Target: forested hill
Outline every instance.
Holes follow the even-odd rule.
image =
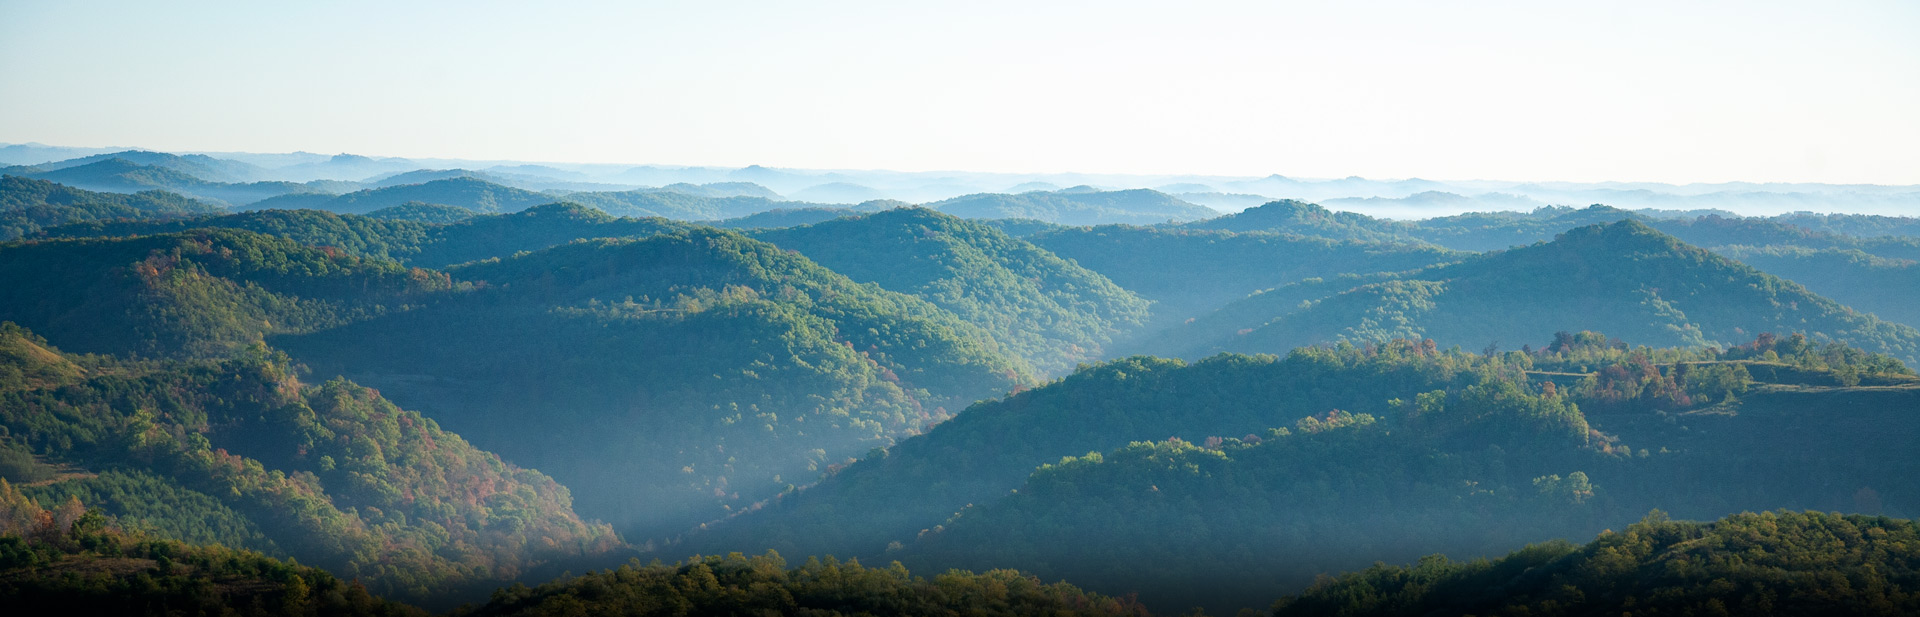
[[[1346,212],[1333,212],[1319,205],[1295,200],[1279,200],[1220,217],[1191,222],[1180,227],[1189,229],[1234,231],[1239,232],[1264,231],[1290,233],[1344,240],[1389,241],[1407,241],[1412,239],[1412,228],[1406,224],[1377,219],[1361,214]]]
[[[117,159],[132,164],[166,169],[209,182],[240,183],[263,180],[268,175],[260,167],[239,161],[219,158],[201,154],[176,155],[171,153],[141,150],[105,153],[40,164],[34,167],[50,171],[81,167]]]
[[[753,195],[730,195],[696,194],[674,190],[642,189],[622,192],[588,192],[567,194],[565,199],[597,208],[616,215],[643,217],[662,217],[683,220],[709,221],[741,217],[783,208],[797,208],[820,207],[821,204],[781,201],[775,198]]]
[[[204,229],[152,236],[41,241],[0,245],[0,287],[31,292],[0,295],[0,319],[24,324],[74,351],[156,357],[219,357],[263,339],[265,335],[326,329],[421,302],[452,287],[451,279],[441,273],[405,267],[391,261],[364,259],[257,233],[226,229]]]
[[[5,174],[31,177],[87,190],[122,193],[131,193],[160,190],[182,194],[198,199],[234,205],[248,204],[275,196],[300,193],[316,193],[322,189],[300,183],[271,181],[231,183],[207,178],[227,176],[209,172],[201,166],[192,164],[171,166],[138,162],[117,155],[85,164],[48,170],[34,167],[5,168]]]
[[[671,533],[778,493],[791,484],[807,484],[829,467],[923,430],[976,401],[1030,382],[1025,364],[995,351],[991,337],[925,301],[859,284],[770,244],[720,230],[694,230],[639,239],[585,241],[453,269],[453,277],[476,287],[428,307],[325,332],[274,340],[322,374],[346,374],[401,397],[483,446],[548,472],[575,489],[582,510],[643,538]],[[381,353],[365,354],[367,341],[380,341]]]
[[[397,206],[392,206],[369,212],[365,215],[374,219],[409,221],[436,224],[454,223],[466,220],[477,215],[474,211],[456,206],[418,202],[408,202]]]
[[[1219,211],[1186,202],[1167,194],[1148,189],[1109,191],[1064,189],[1059,191],[1037,191],[1015,194],[990,193],[967,195],[925,204],[929,208],[968,219],[1030,219],[1070,225],[1090,225],[1116,223],[1159,224],[1172,220],[1189,221],[1219,217]]]
[[[506,214],[472,216],[441,225],[376,216],[382,210],[365,216],[313,210],[260,210],[221,216],[174,220],[97,222],[69,225],[44,231],[44,236],[57,238],[140,235],[213,228],[239,229],[287,238],[308,246],[329,247],[362,257],[395,260],[405,264],[434,268],[546,248],[584,238],[643,236],[689,228],[689,224],[659,219],[616,218],[593,208],[568,203],[552,203]]]
[[[63,354],[23,328],[0,322],[0,449],[31,455],[6,457],[0,475],[29,485],[21,490],[52,505],[83,495],[121,523],[168,537],[217,542],[292,557],[366,583],[376,591],[420,600],[502,583],[543,562],[607,553],[620,545],[609,528],[584,522],[571,511],[569,492],[545,475],[506,464],[414,412],[398,409],[376,392],[339,379],[311,385],[298,379],[285,357],[256,345],[225,361],[141,363]]]
[[[1070,227],[1041,231],[1026,238],[1033,243],[1090,270],[1103,274],[1120,286],[1151,301],[1151,324],[1140,331],[1149,334],[1205,314],[1253,293],[1306,279],[1352,273],[1397,272],[1460,260],[1470,255],[1423,244],[1331,240],[1326,238],[1267,232],[1235,232],[1152,228],[1121,225]]]
[[[859,561],[810,558],[800,567],[791,567],[776,554],[749,557],[736,555],[699,557],[676,565],[631,565],[529,588],[521,587],[500,590],[484,605],[460,613],[460,617],[535,617],[551,615],[626,615],[650,617],[677,615],[808,615],[1025,617],[1029,616],[1148,617],[1147,609],[1130,597],[1113,598],[1086,592],[1064,582],[1049,583],[1012,569],[979,573],[947,571],[931,579],[915,576],[897,563],[885,568],[863,566]]]
[[[1045,387],[971,409],[931,432],[842,471],[820,485],[691,538],[683,551],[839,545],[845,554],[901,560],[912,568],[982,568],[1017,563],[1045,578],[1062,577],[1102,593],[1136,592],[1162,612],[1199,604],[1224,613],[1306,585],[1319,573],[1443,551],[1462,556],[1497,554],[1543,538],[1581,537],[1629,522],[1655,506],[1699,518],[1772,507],[1862,510],[1909,516],[1920,504],[1900,488],[1920,464],[1908,444],[1920,437],[1920,424],[1909,412],[1920,404],[1920,379],[1892,359],[1796,338],[1767,337],[1729,351],[1626,349],[1595,333],[1561,336],[1533,354],[1440,352],[1429,342],[1398,341],[1372,349],[1302,349],[1285,358],[1221,356],[1190,365],[1133,358],[1088,369]],[[1799,435],[1794,449],[1772,447],[1781,434]]]
[[[173,194],[160,191],[147,191],[131,194],[92,192],[51,182],[10,175],[0,176],[0,243],[37,233],[43,229],[77,222],[201,215],[219,213],[220,207]]]
[[[1408,566],[1380,566],[1330,579],[1271,605],[1275,617],[1410,617],[1426,615],[1535,615],[1546,617],[1581,615],[1920,615],[1920,524],[1885,517],[1784,512],[1744,513],[1708,523],[1671,521],[1658,511],[1619,532],[1608,531],[1582,547],[1563,541],[1531,546],[1495,560],[1459,561],[1435,555]]]
[[[1662,345],[1726,346],[1764,332],[1803,332],[1820,339],[1840,341],[1911,361],[1920,355],[1920,331],[1855,311],[1789,282],[1690,245],[1632,220],[1571,230],[1552,242],[1497,253],[1350,288],[1320,283],[1326,295],[1303,306],[1299,294],[1270,292],[1249,297],[1218,311],[1219,319],[1203,317],[1167,339],[1181,346],[1155,351],[1195,358],[1219,351],[1278,352],[1298,346],[1344,341],[1360,344],[1398,338],[1425,338],[1473,349],[1530,340],[1535,332],[1590,329],[1616,333],[1626,339]]]
[[[372,595],[362,583],[344,580],[325,570],[284,562],[255,552],[172,541],[122,527],[76,498],[50,507],[33,502],[0,477],[0,601],[14,614],[114,615],[128,617],[190,615],[224,615],[254,617],[321,615],[344,617],[425,617],[423,610]]]
[[[1130,334],[1146,319],[1146,302],[1097,274],[993,228],[922,208],[900,208],[857,217],[843,218],[810,225],[757,232],[753,236],[799,253],[858,282],[874,282],[886,289],[914,295],[950,311],[988,333],[1006,350],[1022,357],[1043,372],[1062,372],[1081,362],[1099,360],[1112,341]]]
[[[458,206],[475,212],[492,214],[517,211],[533,206],[557,201],[553,196],[496,184],[476,178],[462,176],[419,183],[361,190],[341,195],[317,194],[291,194],[250,203],[249,209],[315,209],[341,213],[366,213],[411,202],[418,202]]]
[[[1813,292],[1831,298],[1857,310],[1869,312],[1880,318],[1920,328],[1920,302],[1914,302],[1915,291],[1920,289],[1920,261],[1879,257],[1857,249],[1812,249],[1790,246],[1721,246],[1715,251],[1774,275],[1800,283]]]

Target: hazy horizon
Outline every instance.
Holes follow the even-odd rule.
[[[841,5],[831,9],[777,5],[573,3],[556,8],[451,4],[283,6],[213,3],[185,7],[121,3],[0,3],[0,90],[25,94],[0,100],[0,142],[131,145],[171,152],[352,152],[411,158],[815,169],[1328,178],[1346,177],[1579,182],[1920,184],[1920,156],[1907,146],[1920,138],[1920,65],[1920,9],[1909,3],[1687,5],[1639,2],[1593,7],[1395,2],[1331,6],[1218,3],[1174,12],[1149,5]]]

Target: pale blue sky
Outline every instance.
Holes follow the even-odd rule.
[[[1920,2],[1622,2],[1037,3],[1033,2],[697,3],[106,2],[0,0],[0,142],[193,150],[289,151],[556,161],[1030,172],[1085,172],[1656,181],[1920,182]]]

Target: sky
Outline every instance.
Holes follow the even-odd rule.
[[[1640,2],[883,2],[119,2],[0,0],[0,142],[196,151],[309,152],[476,159],[812,168],[1399,178],[1675,182],[1766,181],[1920,184],[1920,2]]]

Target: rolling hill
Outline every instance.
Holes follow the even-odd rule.
[[[147,363],[65,354],[23,328],[0,322],[0,424],[7,443],[29,449],[38,464],[55,465],[63,472],[26,490],[53,504],[106,494],[122,496],[95,502],[115,521],[161,535],[239,538],[241,546],[287,556],[369,584],[377,591],[420,600],[437,598],[478,585],[495,586],[543,563],[608,553],[621,545],[608,527],[583,521],[571,511],[567,490],[538,472],[511,466],[413,412],[401,410],[373,391],[343,380],[304,384],[285,356],[258,345],[219,362]],[[154,498],[173,494],[173,508],[156,508]],[[234,527],[254,532],[233,537]]]
[[[1069,188],[1051,192],[1037,191],[1015,194],[984,193],[962,196],[923,205],[965,219],[995,219],[1022,218],[1069,225],[1093,225],[1114,223],[1159,224],[1172,220],[1187,221],[1212,218],[1219,215],[1219,211],[1182,201],[1170,195],[1147,189],[1113,191],[1079,190]]]
[[[204,229],[141,237],[56,240],[0,245],[0,285],[12,289],[33,289],[35,293],[0,296],[0,320],[23,324],[69,350],[161,358],[220,357],[261,341],[266,335],[324,329],[406,307],[448,290],[453,283],[442,273],[404,267],[389,261],[364,259],[251,232],[225,229]]]
[[[35,234],[47,228],[80,222],[180,217],[221,213],[220,207],[158,190],[131,194],[107,193],[82,190],[47,181],[8,175],[0,177],[0,243]]]
[[[803,226],[755,232],[754,237],[797,252],[858,282],[873,282],[886,289],[917,296],[945,309],[985,331],[1007,351],[1022,358],[1043,372],[1053,373],[1071,369],[1077,363],[1099,359],[1112,342],[1131,333],[1146,318],[1146,303],[1098,274],[1075,265],[1025,241],[1008,236],[993,228],[922,208],[903,208],[855,217],[849,217]]]
[[[971,402],[1030,382],[1019,362],[996,352],[987,334],[925,301],[859,284],[772,245],[725,231],[698,229],[643,238],[583,241],[450,270],[464,289],[426,307],[343,328],[272,339],[321,375],[344,374],[420,406],[428,416],[517,462],[539,467],[573,488],[581,510],[640,538],[667,535],[777,494],[875,447],[883,447],[941,421]],[[381,354],[364,354],[366,341],[381,341]]]
[[[457,222],[434,224],[389,217],[398,208],[445,212],[450,206],[397,206],[363,216],[315,210],[260,210],[221,216],[152,221],[121,221],[74,224],[46,230],[42,235],[51,238],[84,238],[172,233],[205,229],[235,229],[282,237],[307,246],[328,248],[364,258],[394,260],[405,264],[436,268],[483,259],[508,256],[588,238],[641,236],[687,229],[688,225],[662,219],[616,218],[598,210],[574,204],[559,203],[536,206],[508,214],[470,216]]]
[[[1330,277],[1342,274],[1409,270],[1466,258],[1464,254],[1421,244],[1358,242],[1265,232],[1198,231],[1109,225],[1095,227],[1050,229],[1026,236],[1031,242],[1081,266],[1104,275],[1122,287],[1153,302],[1151,326],[1141,329],[1148,334],[1205,314],[1252,293],[1309,278]]]
[[[1279,200],[1249,208],[1237,213],[1186,223],[1180,227],[1188,229],[1245,232],[1258,231],[1279,232],[1344,240],[1389,241],[1405,241],[1410,239],[1404,224],[1378,219],[1355,213],[1331,211],[1319,205],[1295,200]]]
[[[1582,333],[1533,353],[1481,354],[1437,351],[1428,341],[1397,341],[1372,349],[1301,349],[1284,358],[1221,355],[1193,364],[1135,358],[1092,367],[1041,388],[969,409],[953,421],[843,471],[821,484],[690,538],[684,550],[799,549],[828,544],[864,558],[898,559],[912,568],[985,568],[1017,563],[1044,578],[1063,577],[1102,593],[1135,592],[1161,610],[1203,605],[1218,612],[1263,604],[1274,595],[1307,586],[1319,573],[1430,554],[1495,555],[1547,537],[1580,537],[1632,521],[1653,507],[1705,518],[1769,507],[1836,509],[1905,515],[1920,510],[1908,479],[1920,466],[1907,444],[1920,435],[1912,410],[1920,401],[1920,378],[1892,359],[1801,339],[1764,338],[1728,351],[1614,348],[1602,334]],[[1789,450],[1773,447],[1783,433],[1802,436]]]
[[[115,159],[138,165],[157,167],[179,172],[184,175],[209,182],[224,183],[245,183],[270,179],[265,169],[244,162],[198,154],[179,155],[161,152],[140,150],[128,150],[119,152],[105,153],[34,165],[39,168],[50,171],[79,167]]]
[[[1723,614],[1746,615],[1904,614],[1920,612],[1916,523],[1872,516],[1782,512],[1746,513],[1704,523],[1674,521],[1657,512],[1619,533],[1608,531],[1581,547],[1563,541],[1531,546],[1495,560],[1457,561],[1438,556],[1407,566],[1381,566],[1328,579],[1299,594],[1285,597],[1270,607],[1276,617],[1336,615],[1355,617],[1473,614],[1587,615],[1614,614]]]
[[[1551,241],[1344,289],[1320,285],[1328,294],[1302,306],[1300,296],[1288,293],[1256,294],[1219,310],[1224,319],[1202,318],[1165,338],[1179,342],[1157,352],[1197,358],[1219,351],[1276,352],[1304,345],[1341,342],[1361,344],[1399,338],[1424,338],[1472,348],[1530,340],[1536,332],[1590,330],[1613,332],[1625,339],[1660,345],[1726,346],[1763,332],[1801,332],[1910,360],[1920,356],[1920,331],[1855,311],[1797,285],[1690,245],[1633,220],[1574,229]]]
[[[108,157],[85,164],[50,170],[35,168],[15,168],[10,172],[88,190],[123,193],[162,190],[229,205],[246,205],[265,199],[292,194],[325,194],[318,188],[291,182],[270,181],[231,183],[209,180],[186,171],[198,168],[190,165],[172,167],[144,164],[118,157]]]
[[[552,196],[496,184],[474,177],[462,175],[414,184],[399,185],[361,190],[341,195],[305,194],[286,195],[250,203],[249,209],[315,209],[341,213],[361,214],[413,202],[420,202],[456,206],[484,214],[506,213],[556,201]]]

